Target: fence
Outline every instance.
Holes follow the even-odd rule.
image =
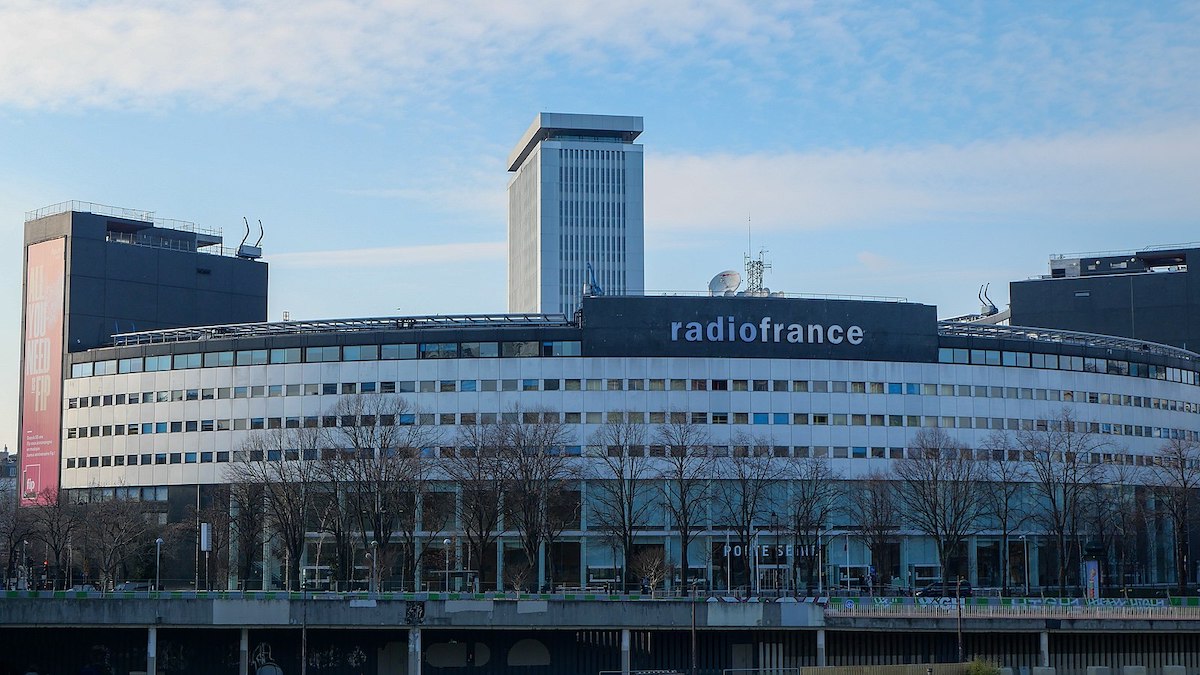
[[[956,617],[961,611],[962,617],[977,618],[1094,618],[1113,619],[1136,618],[1187,619],[1200,620],[1200,598],[1125,599],[1121,598],[1090,599],[1078,598],[969,598],[958,600],[951,598],[896,598],[879,597],[859,599],[830,599],[825,612],[830,616],[865,617]]]

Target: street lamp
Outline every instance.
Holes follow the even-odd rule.
[[[377,580],[377,553],[378,541],[373,539],[370,543],[371,551],[370,555],[371,561],[371,575],[369,583],[369,589],[372,593],[376,592],[378,583]]]
[[[29,543],[27,540],[23,540],[22,553],[22,562],[21,575],[23,578],[23,590],[29,590],[29,571],[27,550]],[[18,583],[21,583],[20,578]]]
[[[69,560],[67,580],[68,589],[73,588],[73,551],[72,540],[68,538],[67,546],[69,555]]]
[[[161,570],[161,548],[164,541],[161,537],[155,540],[156,548],[156,565],[155,586],[154,590],[157,591],[161,589],[161,578],[160,574]]]
[[[962,575],[957,577],[956,584],[957,625],[957,642],[958,662],[961,663],[964,661],[963,637],[962,626],[962,618],[963,612],[962,608],[961,587],[963,579]]]
[[[444,548],[444,554],[445,560],[444,564],[445,578],[445,585],[444,589],[448,594],[449,590],[449,574],[450,550],[451,538],[444,538],[443,542]]]
[[[697,675],[697,636],[696,627],[697,581],[692,581],[691,608],[691,664],[690,675]]]

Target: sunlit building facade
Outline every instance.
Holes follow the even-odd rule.
[[[668,449],[656,433],[665,425],[684,422],[703,432],[703,453],[713,459],[712,495],[730,478],[721,464],[752,453],[791,466],[816,460],[826,464],[847,495],[912,455],[918,433],[940,429],[983,462],[996,441],[1059,431],[1066,418],[1091,439],[1086,463],[1139,480],[1161,447],[1172,440],[1195,441],[1200,433],[1199,356],[1186,350],[1132,340],[1049,330],[939,322],[932,306],[902,302],[772,298],[608,297],[586,297],[576,319],[541,314],[458,317],[442,316],[247,324],[141,332],[114,336],[114,345],[69,354],[63,389],[61,483],[69,492],[166,501],[181,509],[228,480],[254,438],[267,434],[358,425],[420,425],[432,432],[422,454],[435,466],[462,448],[463,430],[503,422],[553,422],[566,432],[562,449],[576,468],[569,485],[578,508],[551,545],[537,584],[576,587],[610,583],[623,563],[595,500],[598,464],[609,452],[602,431],[615,423],[642,427],[644,442],[632,450],[660,475]],[[795,587],[798,555],[789,523],[791,480],[778,480],[756,517],[749,541],[735,530],[714,499],[704,509],[688,551],[689,575],[710,587]],[[844,495],[823,527],[816,584],[917,586],[939,576],[933,543],[898,513],[888,551],[870,550]],[[954,556],[954,569],[978,586],[1050,585],[1057,573],[1044,527],[1027,518],[1011,532],[1005,557],[994,523],[985,521]],[[1149,519],[1124,572],[1129,582],[1171,581],[1170,532],[1160,520]],[[636,540],[680,564],[680,545],[654,478]],[[502,523],[486,564],[471,563],[474,574],[454,574],[452,584],[504,587],[505,569],[519,559],[517,533]],[[338,416],[339,401],[364,396],[406,401],[409,412],[391,419]],[[284,463],[318,459],[322,448],[283,447],[259,459]],[[461,521],[428,533],[431,547],[446,537],[461,547]],[[324,536],[314,529],[304,565],[319,577],[317,544]],[[452,504],[459,487],[443,478],[436,489]],[[437,588],[440,563],[415,582]]]

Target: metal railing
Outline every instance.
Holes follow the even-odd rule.
[[[574,327],[574,323],[561,314],[505,314],[501,315],[436,315],[401,317],[362,318],[235,324],[146,331],[113,335],[114,346],[126,346],[203,340],[317,333],[344,333],[435,328],[488,327]]]
[[[1169,345],[1128,338],[1074,331],[1030,327],[938,321],[938,332],[940,336],[983,337],[994,339],[1006,339],[1120,349],[1194,361],[1200,361],[1200,354],[1184,349]]]
[[[795,299],[839,300],[850,300],[895,303],[905,303],[909,301],[906,297],[844,294],[832,294],[798,293],[778,291],[772,291],[768,294],[756,295],[748,295],[743,292],[737,292],[734,296],[712,295],[707,291],[685,290],[646,290],[640,293],[620,293],[598,297],[719,297],[742,298],[752,297]]]
[[[154,211],[125,208],[78,200],[70,200],[25,212],[25,222],[69,212],[77,212],[151,223],[155,226],[174,230],[221,237],[222,232],[221,228],[203,227],[193,222],[175,219],[157,218]]]

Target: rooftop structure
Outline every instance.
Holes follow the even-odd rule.
[[[1054,328],[1148,340],[1195,351],[1200,348],[1200,263],[1200,243],[1149,248],[1138,251],[1108,251],[1096,253],[1061,254],[1050,256],[1048,275],[1010,283],[1011,324],[1015,325]]]

